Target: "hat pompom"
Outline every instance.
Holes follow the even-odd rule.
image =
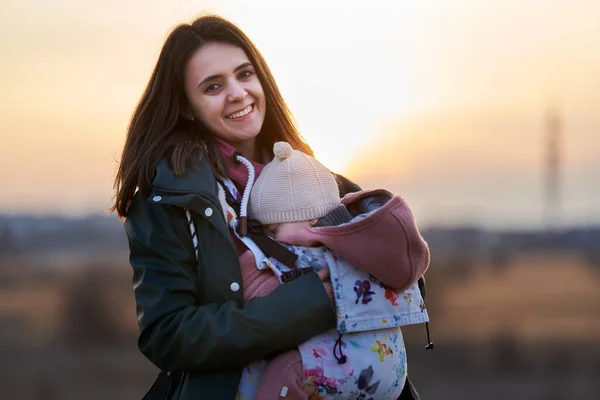
[[[285,142],[276,142],[274,145],[273,151],[275,156],[281,160],[284,160],[293,154],[293,150],[292,146],[289,143]]]

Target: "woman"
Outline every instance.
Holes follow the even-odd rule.
[[[227,227],[219,202],[216,179],[229,178],[241,192],[248,178],[248,170],[232,159],[239,154],[250,161],[258,175],[276,141],[283,141],[308,154],[313,154],[298,132],[266,62],[252,43],[235,25],[219,17],[206,16],[175,28],[167,38],[149,82],[133,115],[115,182],[116,196],[114,208],[125,221],[125,229],[128,236],[139,327],[138,345],[143,354],[163,371],[147,398],[206,399],[235,399],[243,367],[296,346],[308,339],[335,327],[331,284],[325,281],[325,275],[308,274],[277,288],[269,295],[244,301],[241,283],[252,275],[253,282],[260,286],[261,276],[272,272],[257,270],[252,255]],[[341,177],[341,195],[359,188]],[[189,210],[198,239],[196,249],[185,210]]]

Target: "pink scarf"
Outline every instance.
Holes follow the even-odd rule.
[[[228,143],[218,138],[217,139],[220,151],[227,159],[227,172],[228,176],[234,183],[240,192],[243,192],[248,179],[248,170],[242,165],[236,165],[233,161],[233,156],[237,150]],[[264,164],[257,163],[253,161],[249,160],[253,165],[255,172],[255,178],[258,178],[264,166]]]

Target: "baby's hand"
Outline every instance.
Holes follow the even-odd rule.
[[[318,275],[322,282],[323,281],[329,281],[330,279],[330,271],[328,267],[325,267],[318,271]]]
[[[288,244],[295,245],[310,247],[318,246],[320,242],[318,242],[311,237],[310,230],[315,228],[308,228],[295,232],[282,232],[278,233],[277,237],[277,241]]]
[[[329,268],[324,268],[317,272],[317,273],[324,286],[325,290],[330,298],[332,305],[335,311],[335,303],[333,290],[332,285],[330,281],[330,273]]]

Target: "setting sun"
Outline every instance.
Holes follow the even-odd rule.
[[[538,0],[527,3],[508,1],[499,6],[473,1],[371,1],[312,1],[297,2],[228,0],[157,2],[111,0],[83,7],[75,0],[63,0],[33,7],[14,1],[2,5],[0,17],[3,52],[0,133],[3,140],[0,161],[0,184],[10,189],[0,200],[0,209],[18,212],[81,214],[106,211],[112,198],[112,182],[122,148],[129,118],[146,84],[166,35],[177,23],[188,22],[202,12],[219,13],[239,24],[263,53],[302,132],[320,160],[335,172],[346,174],[365,187],[383,184],[412,198],[436,198],[436,188],[444,187],[449,178],[443,173],[453,170],[452,180],[469,180],[464,171],[476,170],[489,178],[518,164],[523,170],[511,179],[517,186],[530,189],[531,194],[514,200],[522,206],[524,215],[537,215],[543,154],[543,118],[548,106],[558,107],[565,124],[565,199],[564,206],[572,221],[600,218],[591,194],[600,190],[597,183],[600,116],[600,54],[595,50],[599,36],[600,4],[582,0],[586,7]],[[460,208],[465,189],[447,190],[443,196]],[[423,209],[430,215],[448,212],[444,207],[435,202]],[[479,205],[483,211],[496,197]],[[418,185],[409,184],[419,175]]]

